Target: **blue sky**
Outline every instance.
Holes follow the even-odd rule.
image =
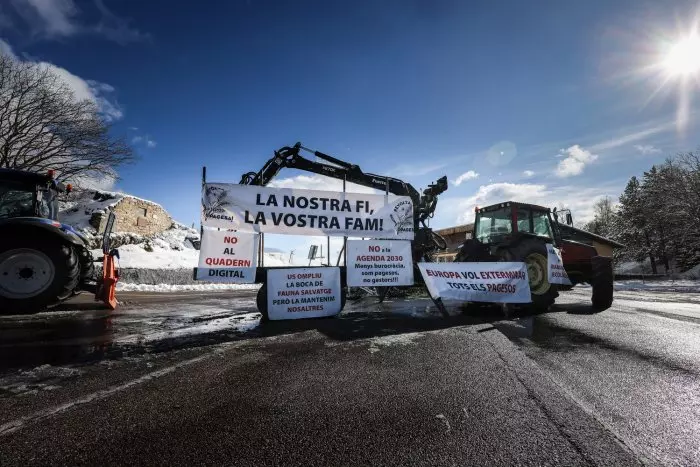
[[[360,165],[364,170],[397,176],[421,188],[445,173],[453,183],[440,200],[433,226],[442,227],[469,220],[474,205],[514,198],[573,207],[575,220],[588,218],[593,200],[606,195],[619,196],[627,179],[674,152],[698,148],[698,121],[691,91],[700,90],[696,80],[685,87],[687,98],[679,108],[679,78],[674,76],[655,94],[668,70],[653,66],[665,57],[668,47],[691,28],[699,3],[632,0],[572,2],[553,1],[466,2],[462,1],[273,1],[169,2],[126,0],[11,0],[0,5],[0,45],[21,59],[52,63],[75,83],[76,89],[100,101],[117,134],[127,134],[140,156],[139,163],[122,169],[118,189],[161,203],[182,223],[198,222],[201,165],[207,165],[212,180],[237,182],[243,172],[259,169],[276,148],[298,142]],[[323,186],[324,180],[284,171],[279,176],[295,186]]]

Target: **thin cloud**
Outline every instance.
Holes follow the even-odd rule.
[[[648,138],[650,136],[674,129],[676,124],[675,121],[671,121],[654,126],[643,130],[621,135],[617,137],[595,144],[590,146],[590,150],[594,152],[599,152],[623,146],[633,142]]]
[[[9,57],[17,61],[17,57],[13,49],[10,45],[10,44],[1,39],[0,40],[0,52],[1,54]]]
[[[472,170],[470,170],[458,176],[453,182],[454,186],[458,186],[464,181],[470,180],[478,178],[479,174]]]
[[[75,21],[75,18],[80,12],[72,0],[12,0],[11,4],[14,8],[18,16],[22,18],[32,31],[33,34],[50,38],[71,36],[77,33],[79,26]]]
[[[546,185],[540,184],[531,184],[527,183],[521,184],[499,182],[480,186],[476,193],[469,197],[460,200],[456,203],[451,202],[447,203],[442,199],[438,201],[438,211],[442,208],[449,206],[456,206],[460,212],[456,219],[458,223],[472,222],[474,218],[474,208],[478,206],[481,207],[501,202],[510,201],[516,201],[534,203],[538,203],[544,200],[549,194]]]
[[[342,191],[343,180],[341,180],[320,175],[299,175],[293,177],[276,179],[269,183],[268,186],[276,188],[308,189],[313,190],[332,191],[337,192]],[[378,194],[384,194],[381,191],[352,183],[346,183],[346,192]]]
[[[415,177],[425,175],[432,172],[445,168],[448,164],[447,162],[439,162],[439,163],[420,165],[411,164],[401,165],[392,170],[393,176],[400,177]]]
[[[563,149],[559,152],[566,157],[559,162],[555,172],[557,176],[563,178],[578,175],[582,173],[586,165],[592,163],[599,157],[578,145],[574,145],[566,149]]]
[[[103,0],[95,0],[95,5],[102,15],[100,22],[92,28],[93,31],[102,36],[119,44],[124,45],[131,42],[140,42],[150,39],[150,35],[142,32],[135,28],[131,27],[129,19],[119,17],[106,7]]]
[[[23,59],[19,58],[8,43],[0,39],[0,53],[20,62],[31,63],[43,68],[47,69],[63,81],[72,91],[76,100],[88,100],[96,104],[98,110],[106,122],[112,122],[123,118],[123,111],[114,97],[115,88],[108,84],[93,80],[86,80],[74,74],[63,68],[48,62],[38,62],[27,58]]]
[[[534,176],[535,174],[535,172],[531,170],[527,170],[523,171],[523,176],[527,177],[525,178],[530,178]]]
[[[661,153],[661,150],[657,148],[652,145],[635,145],[634,148],[635,149],[639,152],[644,155],[648,155],[659,154]]]
[[[157,142],[151,138],[147,135],[137,135],[133,137],[132,137],[131,141],[133,145],[142,144],[149,148],[154,148],[157,146]]]
[[[17,18],[22,20],[34,36],[50,39],[56,39],[88,34],[94,34],[123,45],[127,43],[141,41],[149,39],[149,35],[142,32],[130,25],[130,20],[116,15],[106,6],[102,0],[94,0],[94,6],[98,13],[100,18],[97,23],[91,24],[86,23],[81,20],[82,12],[73,0],[10,0]]]
[[[550,186],[543,184],[523,183],[519,184],[502,182],[483,185],[471,196],[460,198],[441,198],[438,202],[438,206],[433,224],[434,228],[443,228],[474,221],[474,207],[482,207],[506,201],[519,201],[549,207],[564,205],[572,210],[575,222],[582,224],[592,219],[594,215],[594,205],[596,201],[607,196],[616,199],[624,188],[625,179],[616,180],[592,187],[568,183],[561,186]]]

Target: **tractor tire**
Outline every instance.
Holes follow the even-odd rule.
[[[507,261],[512,261],[525,262],[527,266],[528,276],[531,293],[531,307],[537,310],[545,311],[553,304],[558,296],[558,286],[549,282],[548,277],[548,256],[545,242],[531,238],[527,238],[509,248],[502,250],[501,259]]]
[[[88,248],[79,248],[77,253],[79,258],[80,264],[80,284],[84,284],[91,280],[96,280],[95,275],[95,266],[94,259],[91,252]]]
[[[258,290],[256,298],[256,303],[258,311],[261,313],[261,322],[269,321],[269,316],[267,308],[267,285],[263,284]]]
[[[458,251],[453,262],[492,262],[498,259],[490,255],[488,246],[484,245],[473,239],[469,239],[464,242]]]
[[[78,286],[81,271],[78,257],[71,246],[48,235],[33,235],[13,236],[0,247],[0,309],[4,314],[38,312],[53,306],[71,297]]]
[[[600,256],[596,256],[592,258],[592,275],[591,279],[592,293],[592,306],[595,311],[602,311],[611,307],[613,302],[613,273],[612,258]]]

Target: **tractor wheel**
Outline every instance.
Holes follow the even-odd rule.
[[[558,296],[558,288],[556,284],[551,284],[548,279],[548,256],[545,242],[534,239],[525,239],[517,244],[503,251],[502,259],[508,261],[517,261],[526,263],[531,294],[532,307],[539,310],[546,310],[553,304]]]
[[[95,280],[95,268],[94,259],[91,252],[88,248],[79,248],[78,253],[80,264],[80,284],[84,284],[86,282],[90,280]]]
[[[267,287],[264,283],[258,290],[256,298],[256,303],[258,310],[262,314],[261,320],[262,322],[270,320],[269,318],[267,307]]]
[[[12,236],[0,248],[0,310],[9,314],[19,312],[37,312],[59,303],[72,296],[80,278],[80,266],[77,255],[71,246],[45,235]]]
[[[483,261],[487,262],[497,260],[493,257],[490,254],[488,246],[484,245],[473,239],[469,239],[464,242],[458,251],[453,262],[478,262]]]
[[[592,275],[591,279],[592,293],[592,305],[595,311],[602,311],[611,307],[613,302],[613,275],[612,258],[600,256],[596,256],[592,258]]]

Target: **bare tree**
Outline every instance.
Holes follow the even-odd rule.
[[[594,219],[585,226],[585,229],[593,233],[600,235],[607,236],[611,235],[613,228],[615,213],[612,199],[607,196],[600,199],[594,203]]]
[[[109,127],[101,116],[97,104],[89,99],[78,100],[69,86],[46,65],[21,61],[0,53],[0,167],[40,172],[53,168],[62,179],[93,177],[102,178],[106,176],[116,178],[116,168],[134,159],[133,151],[124,138],[116,138],[110,135]]]

